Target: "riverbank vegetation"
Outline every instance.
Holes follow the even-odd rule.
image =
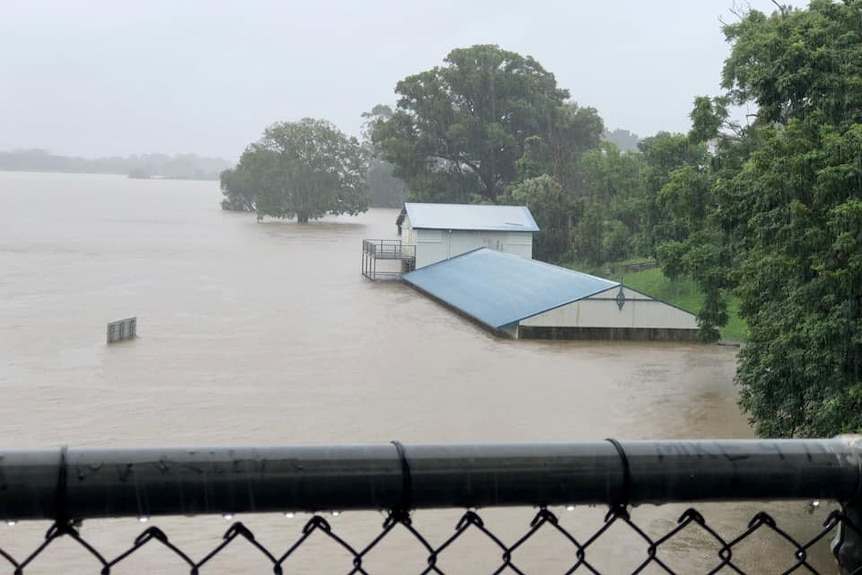
[[[696,311],[703,341],[714,341],[729,332],[745,336],[737,376],[742,404],[763,436],[825,436],[862,429],[862,139],[862,0],[812,0],[807,9],[779,8],[769,15],[754,10],[734,12],[734,20],[722,26],[731,51],[720,71],[723,93],[693,97],[688,133],[657,133],[622,149],[613,141],[632,143],[630,138],[611,138],[597,109],[582,105],[537,60],[488,44],[452,50],[441,65],[406,77],[395,86],[395,106],[378,106],[367,115],[366,141],[349,147],[404,183],[408,199],[430,202],[528,204],[542,230],[535,240],[535,257],[552,262],[578,261],[591,266],[634,258],[655,258],[662,268],[643,273],[644,284],[631,286],[662,298],[664,289],[691,289],[664,297]],[[324,181],[333,174],[314,164],[292,173]],[[229,173],[221,179],[228,200],[242,184]],[[262,201],[228,206],[268,213]],[[353,202],[351,210],[362,211],[362,202]],[[274,215],[293,214],[281,206]]]

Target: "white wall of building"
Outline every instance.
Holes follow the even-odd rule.
[[[532,258],[532,233],[525,232],[455,230],[412,229],[406,219],[402,231],[402,243],[414,243],[416,247],[416,269],[484,247],[518,255],[522,257]]]
[[[415,246],[415,233],[410,224],[409,219],[405,219],[402,225],[401,233],[402,253],[405,255],[411,255],[410,248],[406,246]],[[414,251],[412,255],[416,255]]]
[[[609,290],[582,300],[554,309],[521,321],[521,326],[548,327],[586,327],[609,328],[679,329],[692,330],[697,329],[696,319],[694,315],[626,288],[623,289],[626,300],[621,310],[615,300],[619,290],[618,286]]]

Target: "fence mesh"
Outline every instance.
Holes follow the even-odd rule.
[[[580,573],[836,573],[834,559],[825,568],[821,557],[831,538],[839,533],[838,527],[843,524],[857,531],[840,510],[831,511],[803,536],[781,527],[773,515],[760,511],[734,533],[721,535],[696,508],[685,509],[659,533],[640,527],[626,508],[612,508],[590,529],[576,529],[561,520],[562,510],[539,509],[526,524],[522,524],[514,537],[498,535],[476,510],[464,511],[450,532],[440,537],[425,537],[411,515],[397,510],[386,512],[378,531],[368,534],[361,546],[347,541],[351,538],[339,533],[333,517],[315,514],[305,521],[298,533],[279,533],[282,543],[266,545],[244,522],[234,521],[216,544],[197,557],[157,526],[146,526],[125,549],[99,549],[104,542],[85,537],[81,523],[53,524],[35,548],[16,556],[0,537],[0,555],[13,573],[28,573],[35,569],[44,570],[52,548],[72,541],[75,552],[87,555],[96,571],[105,574],[117,572],[143,554],[158,548],[157,560],[182,565],[191,573],[225,572],[217,558],[237,552],[240,545],[245,546],[243,558],[251,551],[258,556],[253,568],[242,570],[258,572],[264,563],[274,574],[310,571],[298,568],[294,559],[308,546],[322,557],[312,558],[309,565],[318,566],[325,558],[329,572],[367,574],[379,572],[369,558],[380,550],[391,551],[388,541],[397,540],[398,547],[411,546],[420,559],[416,566],[396,564],[393,573],[519,573],[538,572],[526,562],[526,550],[535,539],[552,537],[555,570],[543,566],[539,572]],[[465,539],[470,539],[470,554],[484,544],[486,560],[479,571],[475,563],[467,570],[457,568]],[[761,546],[764,536],[773,541],[766,556],[753,566],[743,560],[742,547],[755,538],[755,546]],[[604,557],[610,552],[599,543],[614,536],[616,551],[626,553],[628,568],[608,567]],[[619,530],[626,531],[627,543],[619,544]],[[819,548],[821,561],[812,561],[812,550]],[[325,571],[312,566],[314,573]],[[780,558],[774,550],[781,549]]]

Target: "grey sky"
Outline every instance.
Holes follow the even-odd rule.
[[[439,0],[430,1],[394,0],[1,0],[0,5],[0,148],[41,147],[60,153],[86,156],[154,152],[189,152],[233,158],[271,122],[311,116],[329,119],[346,132],[358,134],[362,113],[378,103],[394,103],[393,87],[399,79],[439,64],[451,48],[491,42],[538,59],[581,104],[596,107],[610,128],[625,128],[645,137],[660,130],[686,131],[693,96],[718,93],[720,69],[729,49],[722,37],[718,17],[729,19],[734,0]],[[774,6],[767,0],[749,0],[752,7],[770,12]]]

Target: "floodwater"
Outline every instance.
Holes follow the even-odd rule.
[[[386,442],[582,441],[606,439],[747,438],[753,435],[735,403],[733,347],[690,345],[504,341],[491,336],[402,285],[366,281],[360,274],[361,239],[395,237],[395,210],[382,210],[305,225],[256,221],[254,216],[222,212],[218,183],[132,180],[116,176],[0,173],[0,434],[6,447],[263,445]],[[810,516],[801,502],[776,505],[699,505],[710,524],[726,537],[741,533],[755,512],[766,507],[795,535],[811,535],[826,516],[823,507]],[[217,545],[229,523],[218,517],[152,519],[195,560]],[[587,556],[604,573],[624,573],[646,557],[643,543],[616,526]],[[517,564],[528,573],[560,573],[575,561],[574,552],[548,530],[518,553]],[[366,561],[370,573],[414,573],[425,568],[425,555],[400,531]],[[662,557],[685,573],[706,572],[717,563],[716,547],[694,532],[686,532],[661,550]],[[440,558],[446,573],[486,573],[499,564],[499,551],[471,535]],[[322,538],[314,539],[284,566],[287,573],[347,573],[351,562]],[[98,562],[67,538],[50,547],[24,572],[98,572]],[[752,573],[778,573],[792,563],[792,549],[773,536],[760,536],[738,550]],[[130,519],[85,522],[82,533],[109,557],[117,556],[145,526]],[[298,537],[305,517],[237,516],[279,555]],[[152,542],[111,572],[183,573],[189,569]],[[201,572],[272,572],[267,562],[248,544],[237,542]],[[346,513],[329,519],[335,531],[361,548],[377,534],[383,517],[376,513]],[[489,527],[509,545],[527,530],[535,509],[479,510]],[[23,522],[13,527],[0,526],[0,547],[20,560],[38,545],[48,525]],[[453,530],[461,511],[417,512],[413,524],[438,544]],[[670,530],[684,506],[650,506],[634,509],[633,518],[650,533]],[[560,509],[561,523],[580,535],[600,525],[604,509],[577,509],[570,513]],[[137,315],[139,339],[106,347],[105,323]],[[0,573],[13,571],[0,555]]]

